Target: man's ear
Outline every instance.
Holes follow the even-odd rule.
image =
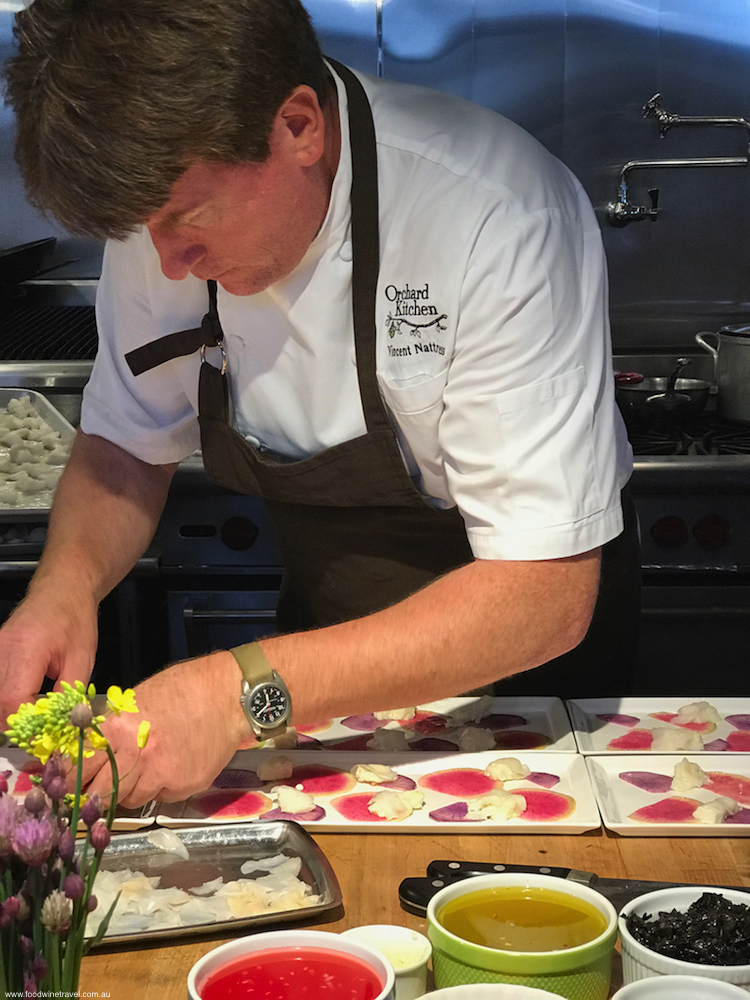
[[[309,167],[315,164],[322,156],[325,146],[325,119],[316,92],[308,85],[299,85],[284,102],[278,112],[274,124],[274,132],[277,138],[286,148],[291,150],[300,166]]]

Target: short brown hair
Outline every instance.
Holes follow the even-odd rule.
[[[329,76],[308,14],[298,0],[37,0],[16,15],[17,52],[6,64],[7,101],[17,113],[16,155],[31,203],[56,217],[70,232],[102,237],[122,238],[167,202],[172,185],[190,164],[199,160],[231,162],[262,161],[270,154],[268,140],[275,115],[284,100],[300,83],[313,87],[323,105]]]

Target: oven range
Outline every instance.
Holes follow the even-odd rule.
[[[636,460],[631,486],[639,517],[642,543],[643,603],[638,670],[633,690],[622,694],[702,696],[707,673],[712,695],[735,696],[747,694],[747,658],[750,647],[750,429],[720,422],[710,403],[707,412],[680,430],[630,434]],[[164,663],[273,632],[282,565],[263,503],[225,491],[208,481],[198,454],[181,463],[153,545],[102,612],[111,618],[119,638],[113,664],[105,657],[101,669],[133,682]],[[72,423],[77,422],[81,391],[91,369],[88,361],[0,362],[0,386],[19,386],[43,392]],[[34,568],[41,545],[0,546],[0,611],[13,606]],[[635,371],[644,358],[616,357],[615,367]],[[0,513],[0,527],[6,530],[12,515]],[[661,359],[662,370],[668,370],[671,358]]]

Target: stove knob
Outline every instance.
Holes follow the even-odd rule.
[[[244,551],[251,548],[256,542],[259,532],[258,527],[251,521],[245,517],[237,516],[229,519],[222,524],[220,532],[221,541],[230,549],[234,551]]]
[[[661,518],[652,525],[650,533],[655,543],[662,548],[675,548],[682,545],[688,540],[689,534],[688,524],[681,518],[676,516],[667,516]]]
[[[692,532],[695,539],[702,547],[710,549],[718,549],[725,545],[731,537],[731,525],[725,518],[711,513],[703,518],[693,526]]]

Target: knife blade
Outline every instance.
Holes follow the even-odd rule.
[[[499,863],[435,861],[428,866],[429,875],[424,878],[406,878],[399,885],[399,898],[402,908],[417,915],[425,916],[430,899],[441,889],[447,885],[483,874],[492,874],[501,871],[525,872],[537,874],[547,874],[590,886],[608,899],[618,911],[629,901],[637,896],[660,889],[682,886],[702,885],[709,889],[728,888],[747,892],[750,900],[750,887],[717,885],[705,883],[667,882],[627,879],[601,878],[595,874],[576,870],[549,866],[503,865]],[[458,864],[459,868],[451,867]]]

